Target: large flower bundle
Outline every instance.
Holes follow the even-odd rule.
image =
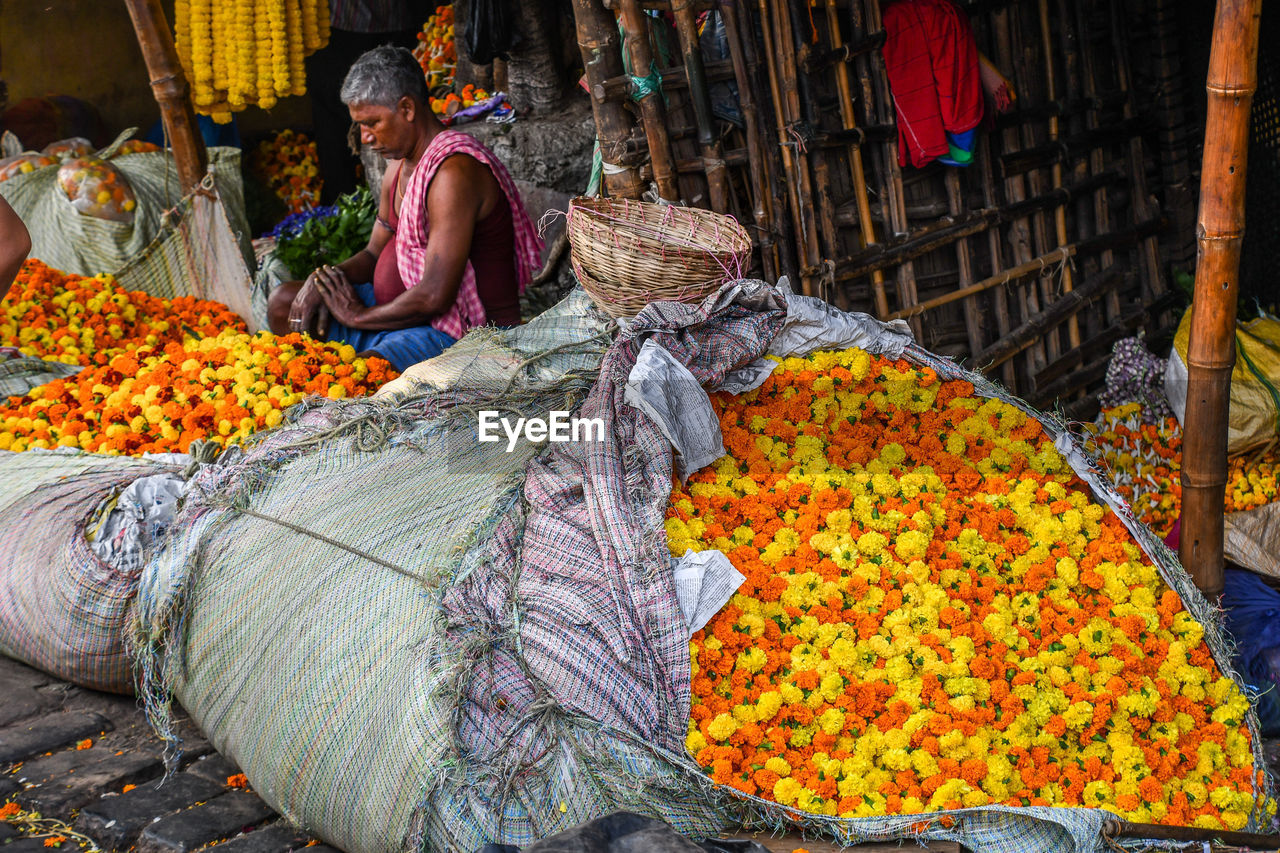
[[[692,639],[693,703],[687,747],[714,780],[806,812],[847,817],[912,813],[989,804],[1102,807],[1132,820],[1243,828],[1259,803],[1245,696],[1218,669],[1198,625],[1109,508],[1095,504],[1037,422],[1009,404],[975,397],[972,385],[855,350],[787,359],[759,390],[737,397],[715,396],[728,455],[673,492],[667,524],[671,552],[720,548],[747,578],[726,607]]]
[[[1146,423],[1146,412],[1136,403],[1102,410],[1093,428],[1093,445],[1110,469],[1114,480],[1139,517],[1161,536],[1166,536],[1181,513],[1181,427],[1172,416],[1157,423]],[[1280,499],[1280,449],[1274,446],[1230,458],[1228,462],[1228,478],[1223,511],[1234,512],[1252,510]]]
[[[309,394],[338,398],[369,394],[396,375],[385,360],[357,358],[352,346],[318,342],[299,335],[247,334],[243,321],[220,304],[184,297],[167,300],[121,289],[109,275],[90,278],[67,276],[31,260],[24,267],[16,287],[0,305],[0,346],[16,346],[24,353],[88,366],[73,377],[52,381],[0,406],[0,450],[22,451],[31,448],[73,447],[109,454],[186,451],[197,438],[222,444],[243,440],[256,431],[280,424],[283,411]]]

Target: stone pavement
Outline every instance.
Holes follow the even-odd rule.
[[[93,840],[102,850],[144,853],[186,853],[203,847],[221,853],[280,853],[311,845],[307,853],[338,853],[288,824],[238,779],[239,769],[216,753],[188,720],[180,726],[185,752],[180,771],[163,782],[162,744],[150,729],[134,698],[100,693],[76,687],[0,655],[0,803],[14,801],[25,811],[59,822],[50,830],[30,837],[21,831],[22,815],[0,825],[0,849],[5,853],[51,853],[45,842],[63,834],[62,850],[76,850],[76,837],[64,835],[67,829]]]
[[[142,853],[209,853],[284,853],[306,847],[306,853],[341,853],[287,823],[236,777],[240,770],[214,751],[189,720],[181,719],[177,730],[185,742],[181,770],[163,782],[162,743],[152,732],[134,698],[101,693],[76,687],[0,655],[0,803],[15,802],[28,814],[35,812],[58,823],[35,835],[21,831],[22,816],[0,824],[0,853],[51,853],[49,842],[68,830],[91,839],[102,850]],[[1263,746],[1273,773],[1280,769],[1280,740],[1269,740]],[[79,847],[74,836],[67,836],[60,848],[69,852]],[[775,851],[794,848],[775,839],[756,839],[769,842]],[[806,846],[815,853],[835,847],[809,842]]]

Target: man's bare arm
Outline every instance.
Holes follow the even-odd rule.
[[[31,249],[31,241],[29,233],[21,219],[5,200],[0,196],[0,299],[6,294]]]
[[[476,170],[487,172],[487,168],[469,156],[460,155],[447,158],[435,174],[428,192],[427,204],[430,230],[423,275],[420,281],[390,302],[379,306],[364,307],[349,289],[331,278],[320,284],[326,303],[337,320],[350,328],[370,330],[389,330],[424,325],[434,316],[446,311],[454,304],[470,252],[476,223],[485,195],[477,189],[483,178]],[[412,214],[408,211],[402,211],[402,219]]]

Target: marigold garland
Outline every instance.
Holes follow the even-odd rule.
[[[254,177],[266,184],[285,204],[292,214],[313,208],[318,202],[323,185],[318,168],[318,155],[315,142],[302,133],[287,129],[276,133],[259,143],[250,158],[250,170]]]
[[[306,94],[304,57],[325,46],[329,38],[329,10],[327,0],[175,0],[175,44],[185,73],[192,86],[192,98],[196,111],[210,116],[218,123],[230,122],[231,114],[253,104],[270,110],[281,96]]]
[[[1180,514],[1181,427],[1176,419],[1168,418],[1158,424],[1145,423],[1139,405],[1129,404],[1103,410],[1091,428],[1093,447],[1108,466],[1115,481],[1141,519],[1161,536],[1167,536]],[[1249,511],[1280,499],[1280,448],[1273,446],[1230,458],[1228,462],[1228,478],[1224,501],[1224,512]]]
[[[1101,807],[1133,820],[1240,829],[1253,812],[1255,773],[1244,695],[1217,669],[1198,625],[1112,512],[1093,502],[1036,421],[1004,402],[977,398],[968,382],[941,382],[933,372],[851,350],[787,360],[756,393],[714,397],[729,455],[674,489],[666,525],[671,552],[720,548],[747,579],[726,607],[691,640],[693,703],[687,747],[716,781],[805,811],[845,817],[912,813],[988,804]]]

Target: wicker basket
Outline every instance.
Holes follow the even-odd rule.
[[[577,198],[569,204],[567,228],[574,271],[582,285],[603,310],[615,317],[633,315],[651,301],[697,302],[726,282],[740,277],[752,250],[749,236],[734,218],[699,209],[659,205],[623,199]]]

